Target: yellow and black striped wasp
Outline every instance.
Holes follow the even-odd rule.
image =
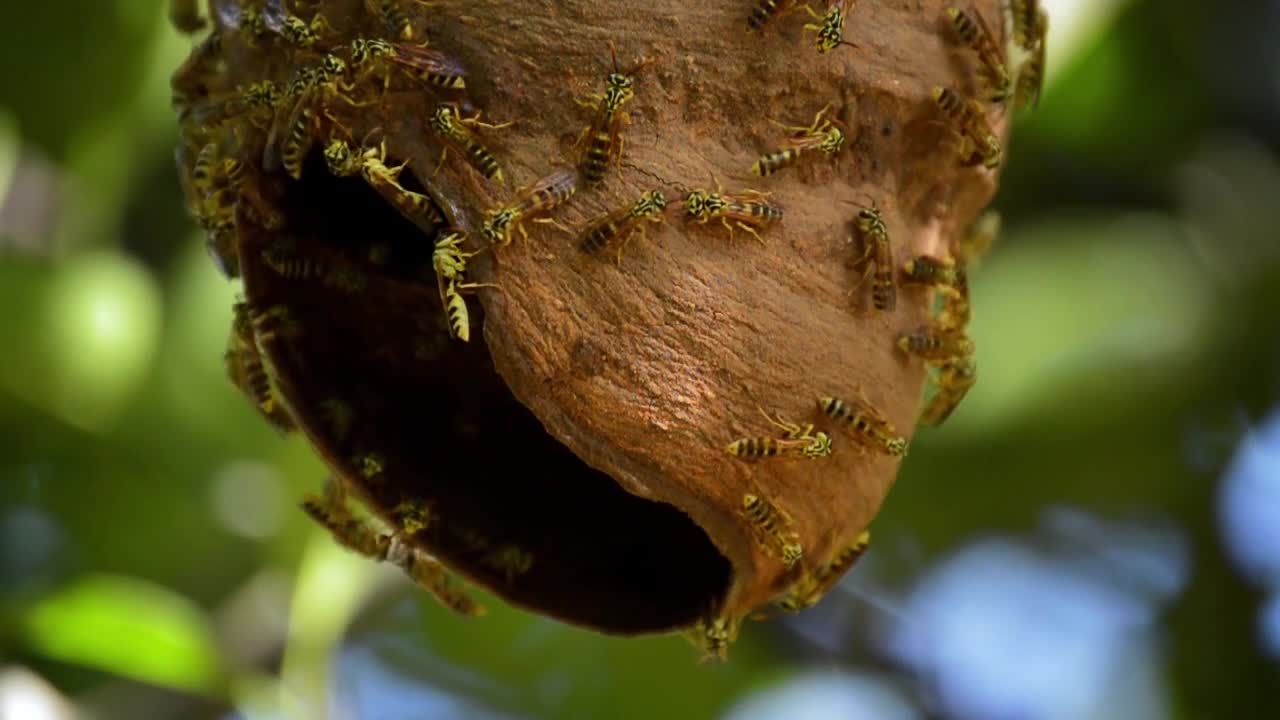
[[[429,121],[430,126],[440,136],[460,148],[473,166],[487,179],[502,183],[503,177],[501,167],[491,151],[476,137],[472,128],[503,129],[512,123],[492,124],[481,122],[478,115],[468,118],[462,117],[459,107],[456,103],[441,103],[435,109]],[[442,154],[441,163],[445,159]]]
[[[714,218],[719,219],[729,232],[732,239],[735,226],[748,232],[763,244],[759,231],[772,223],[780,221],[784,215],[782,207],[769,201],[768,194],[749,189],[738,195],[725,194],[717,179],[715,191],[695,188],[685,196],[685,211],[687,216],[705,224]]]
[[[634,76],[643,68],[652,63],[652,59],[643,59],[623,73],[618,66],[616,48],[611,41],[610,46],[614,70],[607,77],[605,90],[586,101],[578,101],[595,112],[592,123],[584,132],[587,144],[579,165],[584,186],[594,187],[603,181],[610,159],[615,157],[620,161],[623,150],[621,126],[629,122],[629,117],[622,107],[634,97]]]
[[[955,33],[966,46],[976,54],[981,67],[981,73],[990,90],[987,100],[994,103],[1004,103],[1010,97],[1012,81],[1006,63],[1005,56],[997,42],[996,37],[981,14],[975,11],[970,12],[956,7],[947,7],[946,12],[951,25]]]
[[[486,217],[480,233],[493,245],[503,246],[511,242],[510,232],[513,227],[518,228],[523,236],[528,236],[520,222],[531,215],[549,212],[565,202],[576,193],[578,186],[578,175],[572,168],[562,167],[555,169],[522,191],[513,203],[490,212]]]
[[[979,101],[966,98],[950,88],[934,87],[932,93],[933,100],[950,123],[959,140],[958,153],[962,165],[969,166],[980,164],[989,169],[998,168],[1003,156],[1003,150],[999,139],[985,118],[985,110]]]
[[[617,250],[619,263],[623,247],[633,234],[637,232],[644,234],[644,221],[662,223],[667,205],[665,194],[658,189],[644,193],[633,205],[618,209],[592,224],[583,234],[579,246],[582,251],[589,254],[595,253],[612,243],[622,240]]]
[[[854,45],[844,40],[844,24],[846,19],[851,11],[854,0],[830,0],[826,13],[820,14],[806,4],[805,8],[808,14],[817,22],[804,25],[805,29],[815,31],[817,35],[815,45],[818,53],[825,54],[843,45]]]
[[[751,170],[753,174],[764,177],[775,173],[796,163],[805,153],[816,150],[830,157],[836,156],[844,146],[846,134],[838,121],[825,117],[832,107],[829,102],[815,116],[812,124],[808,126],[790,126],[772,121],[790,134],[785,148],[761,156],[752,166]]]

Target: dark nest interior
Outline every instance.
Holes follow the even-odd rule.
[[[432,237],[404,218],[362,179],[332,177],[318,151],[308,159],[302,181],[281,186],[288,229],[276,234],[244,226],[239,247],[247,300],[255,313],[286,305],[289,319],[275,324],[271,339],[258,335],[291,413],[333,470],[385,520],[406,503],[429,512],[430,522],[412,540],[510,602],[603,631],[624,634],[659,631],[689,626],[719,604],[730,584],[730,565],[699,527],[675,507],[629,495],[606,475],[586,465],[546,432],[531,412],[515,400],[494,369],[484,342],[480,302],[469,297],[473,331],[470,344],[449,338],[431,262]],[[296,252],[299,270],[289,278],[263,264],[263,250],[283,241]],[[346,283],[331,282],[335,270],[345,271]]]

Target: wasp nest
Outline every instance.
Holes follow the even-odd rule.
[[[211,255],[243,288],[226,358],[232,379],[277,427],[303,432],[332,470],[332,479],[303,508],[353,549],[397,564],[454,610],[480,612],[450,570],[520,606],[609,633],[636,634],[686,629],[717,656],[749,611],[771,602],[792,610],[808,606],[855,560],[907,448],[930,366],[939,370],[925,420],[941,421],[974,381],[964,264],[976,251],[965,234],[995,190],[1007,104],[1031,99],[1042,65],[1044,15],[1028,0],[1006,12],[993,0],[958,11],[933,0],[893,4],[836,0],[818,9],[784,1],[323,0],[316,2],[193,0],[174,4],[176,25],[206,33],[172,81],[183,134],[177,157],[191,212],[208,232]]]

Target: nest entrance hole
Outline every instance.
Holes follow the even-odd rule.
[[[318,152],[306,162],[302,182],[287,182],[283,203],[298,250],[322,269],[343,266],[368,278],[359,292],[338,292],[315,278],[286,282],[255,262],[246,271],[246,292],[256,307],[287,303],[299,332],[267,348],[283,395],[300,424],[329,464],[377,514],[388,520],[406,503],[425,511],[429,520],[413,540],[508,601],[582,625],[622,635],[686,627],[718,605],[730,584],[730,565],[696,524],[675,507],[628,494],[605,474],[589,467],[548,434],[532,413],[515,399],[494,369],[483,339],[480,303],[470,298],[473,328],[470,344],[449,339],[431,264],[432,238],[408,221],[359,178],[339,178],[329,174]],[[334,421],[335,402],[350,410],[350,426],[340,432]],[[254,246],[271,238],[243,238],[242,261],[255,258]]]

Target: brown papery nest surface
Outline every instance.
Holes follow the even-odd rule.
[[[861,207],[877,206],[889,232],[895,266],[916,254],[947,258],[994,191],[997,171],[962,164],[930,91],[937,85],[977,94],[974,57],[956,46],[942,1],[849,3],[844,46],[820,55],[803,6],[748,33],[754,0],[443,0],[395,3],[411,22],[412,41],[359,0],[292,3],[213,0],[205,10],[212,28],[174,78],[183,139],[177,156],[192,210],[212,231],[211,251],[243,284],[245,300],[227,359],[232,377],[279,426],[299,429],[328,463],[339,487],[385,524],[363,550],[397,563],[441,590],[434,560],[518,606],[610,633],[634,634],[731,625],[817,571],[869,527],[902,462],[823,416],[817,398],[864,399],[909,439],[927,378],[925,365],[897,351],[898,334],[929,324],[933,290],[900,285],[894,310],[874,309],[854,217]],[[465,67],[465,90],[415,80],[403,66],[365,77],[349,69],[334,93],[319,93],[298,180],[280,166],[295,98],[256,108],[243,100],[245,88],[268,79],[282,89],[329,51],[348,62],[356,37],[422,44]],[[602,187],[585,188],[547,215],[562,227],[525,220],[509,245],[491,248],[480,232],[487,216],[556,168],[578,166],[612,64],[611,42],[621,71],[635,70],[621,163],[611,162]],[[372,149],[385,142],[387,167],[407,163],[396,182],[436,206],[424,215],[403,212],[364,177],[331,174],[321,151],[333,139]],[[447,226],[467,233],[467,282],[487,284],[468,293],[471,341],[451,339],[432,262],[432,247]],[[756,189],[784,211],[783,218],[753,234],[685,217],[685,195],[720,184],[729,195]],[[656,189],[669,200],[664,220],[624,245],[589,255],[578,244],[590,223]],[[761,410],[830,434],[832,455],[742,460],[725,451],[735,438],[782,435]],[[834,158],[813,150],[769,178],[751,174],[758,156],[787,146],[787,126],[806,126],[827,105],[848,139]],[[503,128],[471,127],[501,165],[504,182],[486,180],[458,146],[441,141],[428,120],[442,101]],[[787,566],[775,541],[742,512],[746,494],[772,502],[803,557]],[[246,167],[244,184],[203,177],[200,157],[207,146]],[[307,49],[284,39],[288,12],[313,25],[316,43]],[[996,0],[973,0],[972,9],[990,19],[1002,17]],[[330,522],[341,535],[362,522],[355,516]],[[252,382],[257,359],[270,381]],[[1002,44],[1004,22],[990,22]],[[988,117],[1002,131],[1001,111]]]

